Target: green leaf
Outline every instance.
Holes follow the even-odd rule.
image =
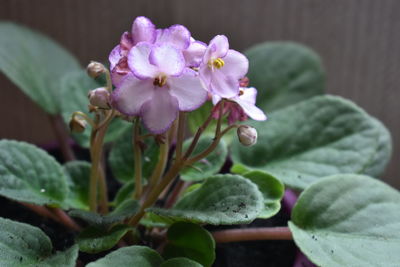
[[[110,229],[106,230],[104,228],[100,228],[93,226],[87,228],[82,231],[78,236],[76,241],[79,246],[80,250],[87,253],[98,253],[110,249],[115,246],[118,242],[128,231],[133,229],[131,226],[125,225],[121,224],[114,226]]]
[[[104,257],[94,262],[88,264],[87,267],[99,267],[122,266],[129,266],[152,267],[159,267],[163,260],[161,256],[155,251],[147,247],[141,246],[131,246],[129,247],[124,247],[110,253]]]
[[[208,267],[212,265],[215,259],[215,241],[210,233],[199,225],[185,222],[177,222],[169,227],[167,234],[168,241],[164,249],[163,256],[168,259],[179,257],[185,257],[202,264],[202,266]]]
[[[61,78],[68,72],[79,69],[80,67],[76,59],[67,51],[55,42],[42,34],[24,27],[8,22],[0,22],[0,36],[5,37],[0,39],[0,70],[12,81],[32,100],[48,113],[55,114],[59,113],[61,100],[59,93],[60,83]]]
[[[134,181],[130,181],[126,183],[122,185],[122,186],[118,191],[114,199],[113,204],[113,205],[117,206],[119,205],[126,200],[131,199],[133,195],[134,191],[135,185]]]
[[[64,121],[68,124],[71,118],[72,112],[81,111],[85,113],[88,113],[88,106],[89,102],[87,96],[89,91],[103,86],[88,76],[85,70],[78,70],[80,71],[71,72],[62,79],[61,86],[61,96],[63,100],[61,103],[62,114]],[[130,128],[131,124],[116,117],[110,124],[104,139],[105,143],[117,140],[120,136]],[[89,148],[91,128],[89,124],[83,133],[72,133],[73,138],[77,141],[77,143],[84,147]],[[94,114],[88,114],[92,119]]]
[[[159,266],[161,267],[200,267],[204,266],[200,264],[187,258],[179,257],[180,258],[176,258],[170,259],[164,262]]]
[[[301,194],[292,212],[292,220],[289,225],[296,243],[309,259],[319,266],[397,266],[400,261],[400,192],[377,180],[361,175],[343,174],[325,178],[313,184]]]
[[[131,199],[125,201],[118,206],[113,211],[106,215],[102,215],[94,212],[82,210],[73,210],[69,211],[69,215],[73,217],[79,218],[91,225],[98,227],[107,227],[115,223],[121,222],[125,219],[130,217],[136,214],[139,208],[139,203],[135,200]]]
[[[242,175],[258,186],[258,188],[263,195],[264,203],[264,208],[261,213],[258,217],[264,219],[269,218],[273,216],[278,213],[281,207],[280,202],[284,194],[284,186],[279,180],[272,176],[268,174],[261,171],[251,171]]]
[[[26,266],[41,266],[46,267],[57,266],[74,267],[78,254],[77,246],[74,246],[64,252],[57,252],[57,254],[52,255],[52,245],[50,239],[39,228],[26,224],[2,218],[0,218],[0,265],[3,266],[13,267]]]
[[[64,201],[68,194],[67,180],[60,164],[51,156],[44,151],[34,146],[27,143],[8,140],[0,140],[0,195],[18,201],[26,202],[41,205],[64,206]]]
[[[217,225],[222,224],[239,224],[248,223],[252,221],[259,215],[263,208],[263,197],[256,185],[249,181],[249,180],[237,175],[215,175],[207,179],[201,187],[189,193],[178,201],[176,205],[171,209],[151,208],[147,210],[156,214],[162,216],[178,221],[187,221],[199,223],[205,223]]]
[[[181,180],[190,181],[198,181],[203,180],[208,177],[219,172],[226,160],[227,154],[228,153],[226,144],[222,139],[215,149],[210,155],[203,159],[192,165],[194,166],[184,168],[180,173]],[[192,155],[198,154],[204,150],[213,142],[213,137],[201,137]],[[193,139],[189,139],[184,142],[183,147],[185,151],[189,146],[192,140]]]
[[[300,44],[289,42],[265,42],[248,49],[245,53],[249,60],[249,71],[248,76],[250,80],[250,85],[258,89],[257,103],[264,111],[268,112],[291,105],[316,95],[322,94],[325,86],[325,74],[319,56],[312,50]]]
[[[342,173],[348,173],[373,174],[377,176],[382,172],[391,154],[386,152],[391,146],[387,130],[352,102],[339,97],[329,96],[318,96],[270,114],[270,120],[262,123],[251,123],[258,131],[258,143],[252,147],[243,147],[239,142],[235,142],[232,147],[232,159],[234,163],[242,166],[236,166],[231,170],[260,169],[274,176],[284,182],[287,186],[301,190],[320,178],[325,176]]]
[[[134,176],[134,161],[132,143],[132,131],[126,131],[124,135],[117,139],[113,146],[109,156],[109,163],[115,178],[122,182],[128,182],[133,180]],[[152,139],[147,138],[145,141],[146,148],[142,156],[142,171],[143,177],[148,178],[151,174],[157,164],[159,152],[159,148],[155,141]]]
[[[88,197],[89,189],[89,183],[91,163],[84,161],[71,161],[66,163],[63,167],[67,178],[67,182],[69,189],[69,193],[66,200],[66,204],[70,207],[76,209],[89,210],[89,195]]]

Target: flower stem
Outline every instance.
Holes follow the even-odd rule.
[[[142,159],[140,143],[140,120],[138,116],[135,121],[133,136],[133,140],[134,162],[134,176],[135,184],[134,199],[140,199],[142,192],[142,163],[141,159]]]
[[[182,154],[182,147],[184,139],[185,129],[185,125],[186,113],[184,112],[179,112],[178,125],[177,135],[176,148],[176,152],[175,157],[178,161],[181,158]]]
[[[293,240],[292,234],[288,227],[264,227],[260,228],[236,229],[223,230],[212,232],[213,237],[217,243],[223,243],[244,241],[263,240]]]
[[[160,143],[159,159],[157,164],[149,180],[149,183],[148,187],[151,191],[153,187],[156,186],[164,172],[168,158],[169,147],[168,138],[166,134],[164,143]]]
[[[100,200],[100,212],[103,214],[107,214],[109,210],[108,209],[108,200],[107,183],[104,171],[100,163],[98,172],[100,180],[99,178]]]
[[[70,161],[75,160],[75,156],[73,152],[69,143],[69,136],[66,128],[62,118],[60,115],[50,115],[49,117],[53,130],[55,134],[65,161]]]

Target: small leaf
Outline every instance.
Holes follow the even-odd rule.
[[[76,241],[79,246],[80,250],[87,253],[98,253],[110,249],[116,245],[119,241],[128,231],[133,229],[131,226],[119,224],[114,226],[110,229],[106,230],[103,228],[99,228],[92,226],[83,230],[78,236]]]
[[[132,142],[132,130],[127,130],[121,137],[117,139],[113,146],[109,156],[109,163],[115,178],[124,183],[127,182],[132,181],[134,177],[134,162]],[[154,140],[147,138],[145,141],[146,147],[144,152],[142,156],[142,169],[143,177],[148,178],[151,174],[157,164],[159,152],[159,147]]]
[[[159,267],[163,261],[162,257],[155,251],[147,247],[141,246],[130,246],[128,247],[124,247],[110,253],[104,257],[94,262],[88,264],[87,267],[99,267],[122,266]]]
[[[103,85],[98,83],[88,76],[85,70],[78,70],[80,71],[71,72],[62,79],[61,84],[61,96],[63,100],[61,103],[62,114],[64,121],[68,124],[71,118],[72,112],[80,111],[88,113],[88,106],[89,102],[87,96],[89,91],[105,85]],[[131,124],[116,117],[110,124],[107,130],[104,141],[105,143],[115,141],[130,128]],[[72,133],[73,138],[83,147],[89,148],[91,128],[89,125],[83,133]],[[89,116],[93,118],[93,114],[88,114]]]
[[[187,167],[183,169],[180,173],[181,180],[190,181],[199,181],[219,172],[226,160],[227,154],[228,153],[226,144],[222,139],[212,153],[211,153],[205,158],[193,164],[193,166]],[[213,139],[212,137],[206,137],[201,137],[192,155],[198,154],[204,150],[212,143]],[[189,139],[183,145],[184,151],[188,148],[192,140],[193,139]]]
[[[89,210],[89,195],[88,197],[89,189],[89,184],[91,163],[84,161],[71,161],[66,163],[63,167],[67,178],[67,182],[69,189],[69,193],[66,200],[66,204],[70,207],[76,209]]]
[[[289,225],[296,243],[309,259],[319,266],[397,266],[400,261],[400,192],[379,181],[363,175],[340,174],[325,178],[313,184],[301,194],[292,212],[292,220]]]
[[[266,42],[250,48],[245,53],[249,60],[249,71],[248,76],[250,80],[250,85],[258,89],[257,102],[259,106],[267,112],[288,106],[309,98],[323,93],[325,85],[325,74],[319,56],[312,50],[300,44],[289,42]]]
[[[58,44],[49,38],[40,33],[31,30],[25,27],[9,22],[0,22],[0,36],[7,37],[0,39],[0,70],[11,80],[32,100],[48,113],[57,115],[60,111],[61,98],[59,92],[61,78],[68,72],[80,69],[79,63],[71,54]]]
[[[263,197],[256,185],[249,181],[249,180],[237,175],[216,175],[206,179],[203,185],[180,199],[172,209],[151,208],[146,211],[178,221],[187,221],[199,223],[207,223],[216,225],[223,224],[239,224],[248,223],[254,220],[263,209]]]
[[[89,211],[81,210],[73,210],[69,211],[69,215],[73,217],[79,218],[91,225],[99,227],[107,227],[112,224],[121,222],[125,219],[130,217],[136,214],[139,208],[139,203],[135,200],[131,199],[123,202],[115,209],[107,215],[103,215]]]
[[[208,267],[212,265],[215,259],[215,241],[210,233],[199,225],[185,222],[177,222],[169,227],[167,234],[168,243],[165,246],[163,254],[164,258],[169,259],[179,257],[185,257],[202,264],[202,266]]]
[[[204,266],[195,261],[189,259],[187,258],[180,257],[176,258],[170,259],[161,264],[160,267],[201,267]]]
[[[281,207],[280,202],[284,194],[284,186],[279,180],[272,176],[268,174],[261,171],[251,171],[242,175],[258,186],[258,188],[263,195],[264,203],[264,208],[261,213],[258,217],[264,219],[269,218],[273,216],[278,213]]]
[[[250,123],[259,131],[258,142],[254,147],[242,147],[239,142],[234,142],[232,146],[232,159],[236,166],[231,170],[260,169],[274,176],[284,182],[287,186],[301,190],[313,182],[324,176],[342,173],[381,174],[390,156],[390,138],[387,131],[382,124],[378,123],[361,109],[352,102],[339,97],[329,96],[318,96],[270,114],[270,120],[262,123]]]
[[[8,140],[0,140],[0,195],[14,200],[41,205],[64,206],[64,201],[68,193],[67,180],[60,164],[51,156],[44,151],[34,146],[27,143]]]
[[[48,267],[57,266],[74,267],[78,254],[77,246],[74,246],[64,252],[58,252],[52,256],[52,245],[50,240],[39,228],[26,224],[2,218],[0,218],[0,266],[39,266]]]

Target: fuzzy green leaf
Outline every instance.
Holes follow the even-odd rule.
[[[176,205],[171,209],[151,208],[147,211],[178,221],[185,221],[201,223],[207,223],[216,225],[223,224],[239,224],[248,223],[252,221],[259,215],[263,208],[263,197],[257,186],[247,179],[237,175],[217,175],[207,178],[203,185],[199,188],[189,193],[178,201]]]
[[[26,202],[39,205],[64,206],[64,201],[68,194],[67,179],[60,164],[51,156],[44,151],[33,145],[27,143],[8,140],[0,140],[0,195],[18,201]]]
[[[273,216],[278,213],[281,207],[280,202],[284,194],[284,186],[279,180],[272,176],[268,174],[261,171],[251,171],[242,175],[258,186],[258,188],[263,195],[264,203],[264,207],[261,213],[258,217],[264,219],[269,218]]]
[[[84,161],[70,161],[63,166],[67,178],[67,182],[69,189],[69,193],[66,200],[66,204],[70,207],[76,209],[89,210],[89,183],[91,163]]]
[[[57,266],[74,267],[78,254],[78,250],[77,246],[74,246],[64,252],[58,252],[53,255],[52,252],[52,245],[50,239],[39,228],[26,224],[2,218],[0,218],[0,265],[9,267],[30,266],[39,266],[48,267]]]
[[[117,139],[112,148],[109,158],[109,163],[113,173],[116,179],[123,183],[131,181],[134,179],[134,160],[132,142],[132,130],[127,130],[121,137]],[[148,178],[151,174],[157,164],[159,152],[159,147],[153,139],[145,139],[146,148],[142,156],[142,169],[143,177]]]
[[[219,172],[226,160],[227,154],[228,153],[226,144],[222,139],[212,153],[211,153],[205,158],[193,164],[193,166],[187,167],[183,169],[180,173],[181,180],[190,181],[198,181],[203,180],[208,177]],[[212,142],[214,138],[206,136],[201,138],[193,152],[193,156],[194,155],[198,154],[207,148]],[[193,139],[188,139],[183,146],[183,152],[188,148],[192,140]]]
[[[80,69],[78,61],[67,51],[57,43],[42,34],[19,25],[8,22],[0,22],[0,36],[4,36],[0,40],[0,70],[11,80],[32,100],[48,113],[57,115],[60,111],[61,98],[59,92],[61,78],[68,72]]]
[[[232,170],[238,170],[242,173],[246,169],[260,169],[274,176],[284,182],[287,186],[301,190],[320,178],[325,176],[342,173],[357,173],[377,176],[382,173],[390,157],[391,144],[389,134],[382,124],[378,123],[361,109],[352,102],[339,97],[329,96],[318,96],[300,103],[272,113],[269,121],[260,123],[251,123],[257,130],[259,134],[258,143],[252,147],[243,147],[239,142],[235,142],[232,147],[232,159],[236,165]]]
[[[185,222],[177,222],[169,227],[167,234],[168,241],[164,249],[163,256],[168,259],[179,257],[185,257],[202,264],[202,266],[208,267],[212,265],[215,259],[215,241],[210,233],[199,225]]]
[[[88,114],[88,107],[89,101],[87,96],[89,91],[104,86],[95,81],[87,75],[86,71],[82,70],[79,71],[71,72],[62,79],[61,86],[61,96],[63,100],[61,103],[62,114],[64,121],[68,124],[71,118],[72,112],[81,111],[90,115],[88,116],[93,118],[93,114]],[[131,124],[116,117],[110,124],[107,130],[104,141],[105,143],[115,141],[125,132],[130,128]],[[83,147],[89,148],[91,128],[89,124],[83,133],[72,133],[73,138]]]
[[[312,50],[302,45],[289,42],[266,42],[250,48],[245,53],[249,60],[249,71],[248,76],[250,80],[250,85],[258,89],[257,102],[260,108],[267,112],[288,106],[309,98],[323,93],[325,85],[325,74],[319,56]]]
[[[99,267],[122,266],[129,266],[152,267],[159,267],[163,261],[162,257],[155,251],[147,247],[141,246],[131,246],[129,247],[124,247],[110,253],[104,257],[94,262],[88,264],[87,267]]]
[[[397,266],[400,261],[400,192],[385,184],[368,176],[348,174],[340,174],[325,178],[313,184],[301,194],[292,212],[292,220],[289,225],[296,243],[309,259],[319,266]]]

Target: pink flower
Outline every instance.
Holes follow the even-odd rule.
[[[243,121],[247,120],[248,116],[253,119],[259,121],[263,121],[268,119],[262,110],[255,106],[257,93],[256,89],[252,87],[248,88],[241,87],[238,95],[234,97],[230,98],[224,103],[223,114],[228,114],[228,123],[231,124],[235,123],[237,121]],[[221,99],[221,97],[217,95],[213,95],[212,100],[213,104],[216,105]],[[219,111],[218,106],[215,106],[213,112],[213,117],[218,119],[219,115]]]
[[[216,35],[210,42],[205,52],[199,69],[200,77],[205,86],[210,93],[225,98],[231,98],[237,96],[239,92],[239,80],[245,76],[248,70],[248,61],[245,56],[238,52],[229,48],[229,44],[225,35]]]
[[[171,45],[171,41],[164,33],[163,36],[157,37],[164,40],[167,44],[155,45],[144,42],[138,44],[131,49],[127,57],[127,62],[132,73],[127,74],[113,93],[113,104],[115,108],[125,115],[134,116],[141,116],[144,124],[149,131],[153,133],[158,134],[165,132],[176,118],[178,111],[191,111],[201,106],[207,100],[207,92],[204,90],[196,72],[186,67],[186,63],[182,51]],[[176,45],[180,38],[172,38]]]

